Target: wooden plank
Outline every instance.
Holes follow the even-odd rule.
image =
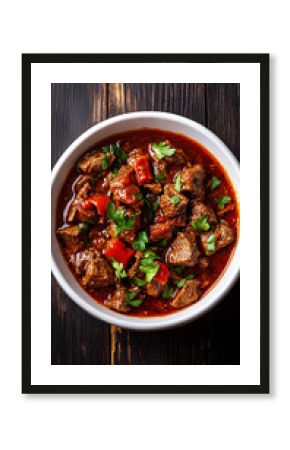
[[[228,146],[239,160],[240,154],[240,84],[223,83],[218,84],[206,84],[206,119],[207,127],[219,136]]]
[[[69,299],[52,276],[51,292],[52,302],[52,345],[51,358],[52,364],[110,364],[110,329],[108,325],[91,317]],[[106,85],[70,84],[52,84],[52,166],[70,143],[84,131],[91,126],[107,117],[107,90]]]
[[[238,159],[240,155],[240,88],[239,84],[206,84],[206,126],[219,136],[228,146]],[[238,280],[233,289],[227,295],[219,307],[210,314],[208,319],[212,321],[212,332],[214,337],[214,341],[212,347],[212,356],[215,364],[239,364],[240,360],[240,285]]]

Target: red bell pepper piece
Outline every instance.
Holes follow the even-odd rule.
[[[127,247],[123,244],[123,242],[118,239],[112,239],[108,244],[104,254],[108,259],[112,258],[116,260],[118,263],[122,263],[124,268],[125,267],[126,267],[130,259],[131,259],[135,252],[134,250]]]
[[[100,216],[106,216],[106,212],[108,203],[111,199],[107,196],[103,196],[96,194],[83,201],[82,205],[84,209],[93,209],[95,206]]]
[[[157,273],[154,278],[155,279],[161,284],[164,285],[167,283],[170,275],[170,272],[166,265],[166,264],[163,263],[158,261],[154,261],[159,265],[159,269]]]
[[[147,156],[142,156],[136,160],[135,167],[136,177],[139,185],[142,185],[153,179],[153,175],[152,175],[150,167],[149,160]]]

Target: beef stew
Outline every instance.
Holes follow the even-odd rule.
[[[239,232],[239,207],[234,189],[224,169],[214,156],[199,143],[182,135],[155,129],[140,129],[113,136],[99,143],[85,153],[73,168],[64,184],[58,201],[56,231],[63,254],[71,270],[83,289],[99,303],[122,314],[146,317],[171,314],[200,300],[223,273],[234,250]]]

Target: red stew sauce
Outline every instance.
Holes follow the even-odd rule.
[[[167,131],[145,128],[112,136],[88,149],[73,168],[64,183],[58,202],[56,222],[56,231],[63,254],[73,274],[85,291],[99,303],[122,314],[145,317],[165,315],[176,312],[200,300],[222,275],[235,249],[239,231],[239,207],[235,191],[227,174],[216,158],[201,144],[185,136]]]

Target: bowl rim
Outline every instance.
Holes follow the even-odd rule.
[[[70,285],[63,274],[55,258],[52,244],[51,249],[52,272],[60,286],[65,292],[74,302],[91,315],[109,324],[138,331],[149,331],[173,328],[184,325],[199,318],[221,302],[238,278],[239,272],[239,257],[240,239],[238,239],[236,246],[230,259],[224,271],[211,288],[201,300],[181,310],[171,314],[161,316],[145,317],[131,316],[113,311],[94,301],[90,302],[85,301]],[[235,156],[221,139],[206,127],[191,119],[173,113],[154,111],[140,111],[134,112],[124,113],[102,121],[94,125],[77,137],[66,149],[59,158],[52,170],[51,177],[51,192],[58,175],[65,161],[78,149],[80,145],[100,131],[114,124],[142,118],[147,119],[170,119],[192,128],[205,135],[219,147],[229,161],[236,173],[238,179],[238,183],[234,183],[230,173],[225,169],[234,187],[239,202],[239,190],[240,168],[239,163]],[[228,270],[232,269],[230,274],[231,276],[226,286],[219,292],[213,293]],[[57,241],[52,223],[52,240]],[[91,298],[83,288],[84,295]],[[210,149],[206,147],[207,151],[212,153]],[[153,125],[147,128],[154,128]],[[210,297],[210,301],[205,300]],[[219,159],[214,153],[215,158]],[[57,250],[61,253],[61,249]]]

